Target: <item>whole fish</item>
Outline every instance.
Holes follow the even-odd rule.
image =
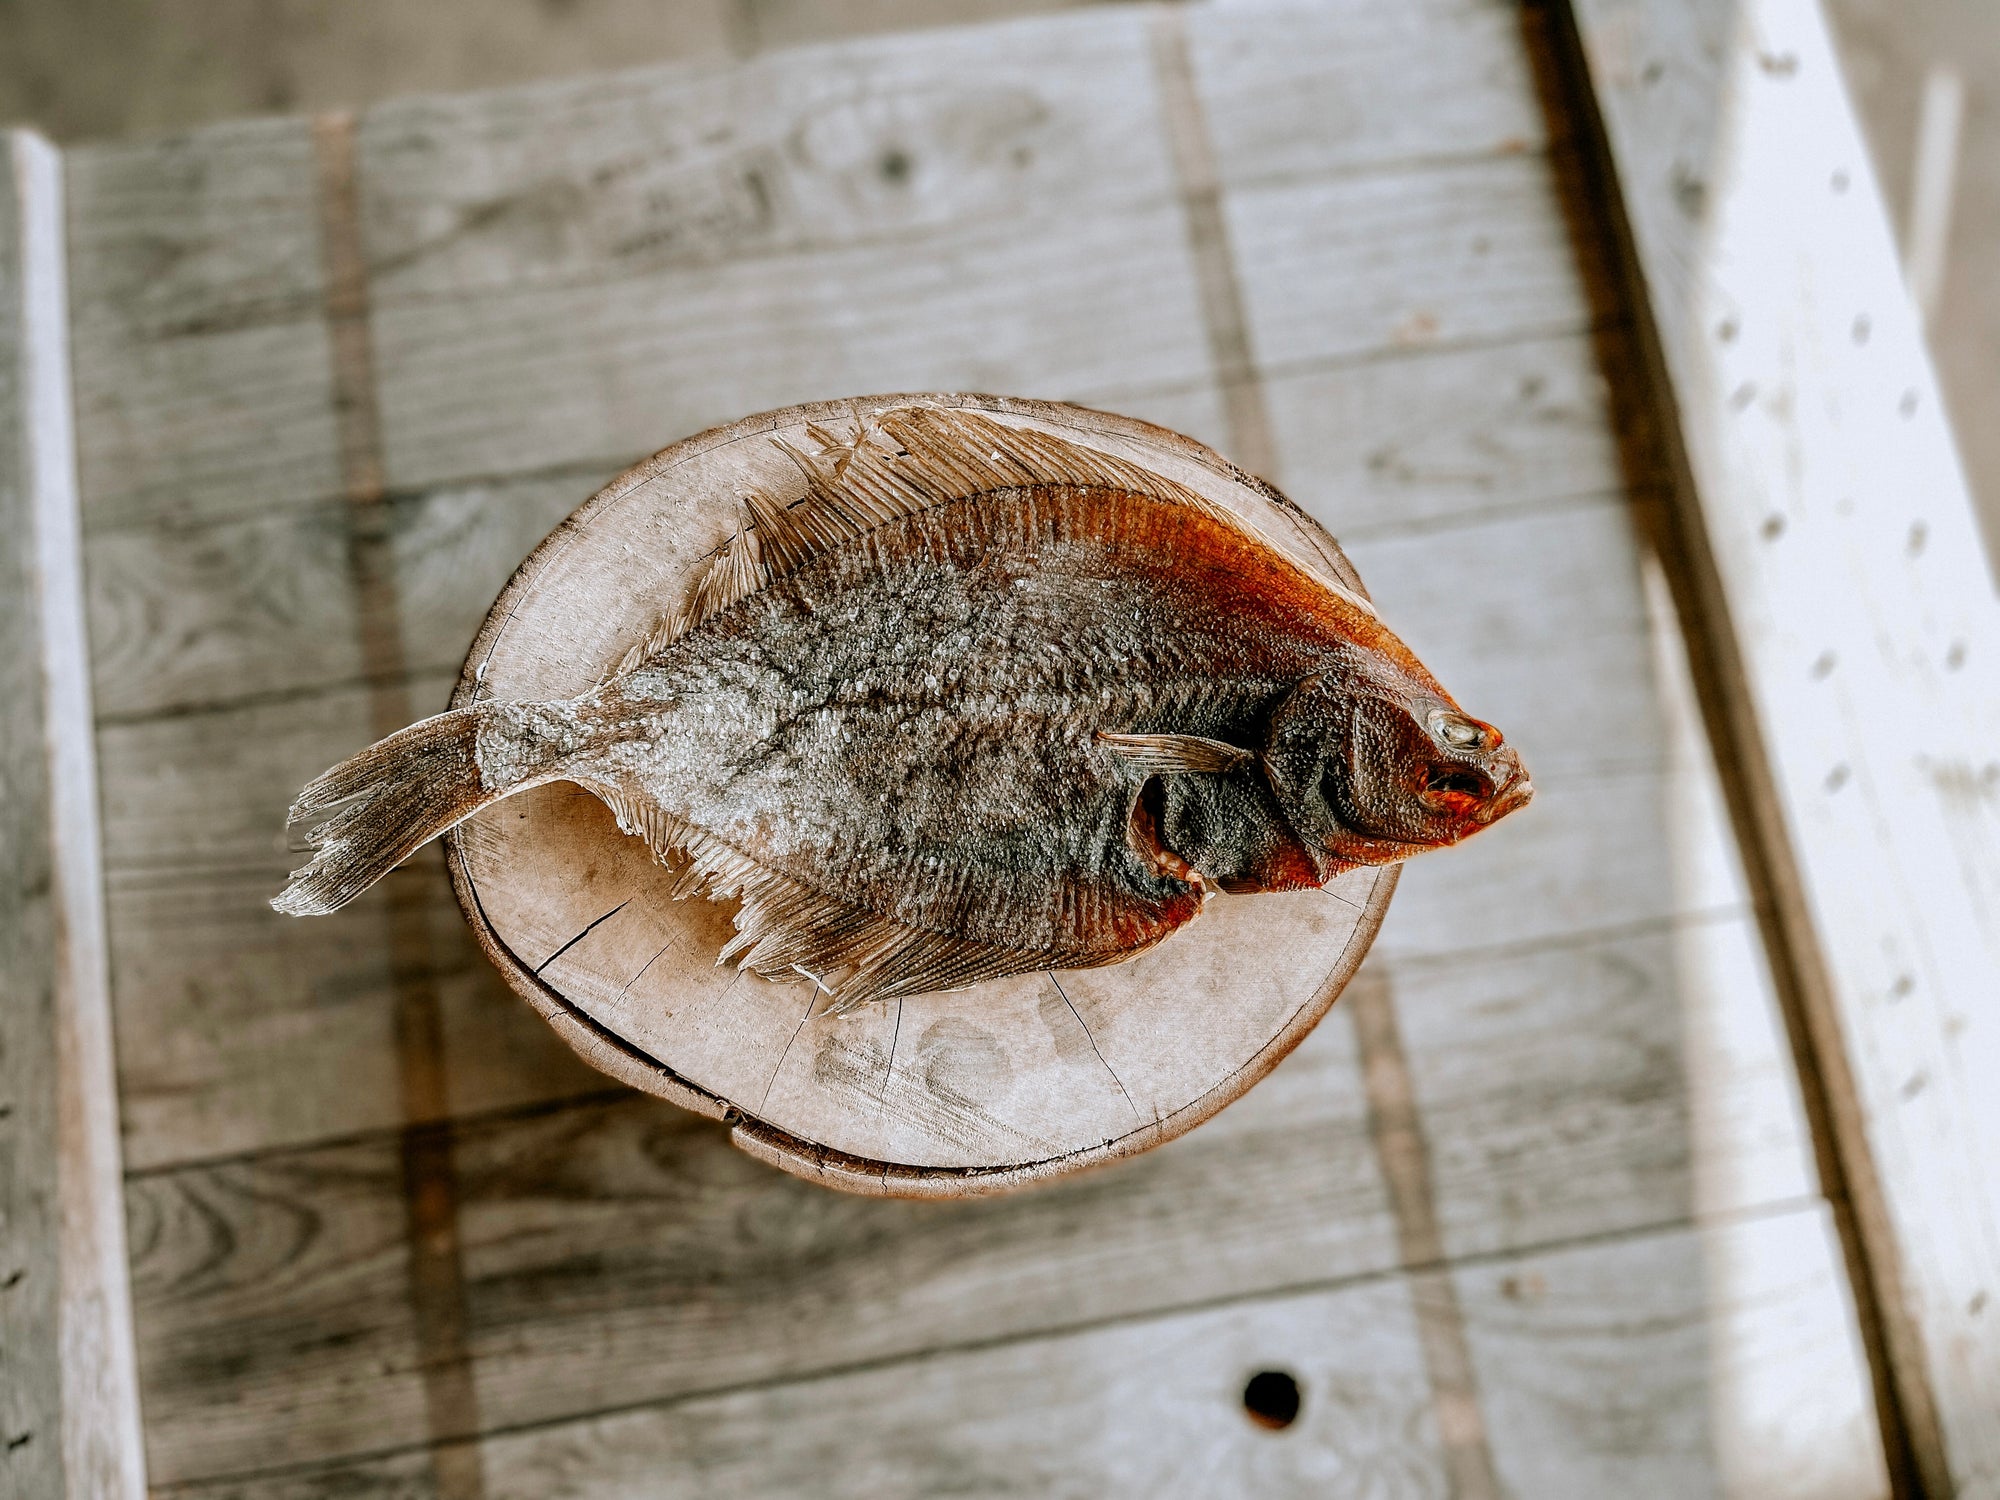
[[[1195,917],[1213,890],[1236,894],[1320,887],[1339,872],[1454,843],[1530,800],[1528,774],[1496,728],[1466,716],[1360,595],[1299,563],[1232,511],[1134,462],[975,413],[916,405],[881,412],[846,441],[814,428],[815,454],[782,443],[804,479],[802,494],[745,493],[741,525],[680,607],[591,690],[560,702],[479,702],[418,723],[362,751],[305,786],[290,812],[315,854],[272,905],[299,916],[340,908],[424,843],[495,800],[559,779],[586,787],[682,878],[675,893],[737,899],[736,934],[721,954],[768,978],[814,981],[835,1010],[1037,970],[1094,967],[1134,957]]]

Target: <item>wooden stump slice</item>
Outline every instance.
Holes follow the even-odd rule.
[[[819,1016],[812,985],[772,983],[715,962],[731,930],[732,904],[668,896],[675,877],[590,794],[565,782],[497,802],[446,838],[459,903],[506,979],[594,1066],[637,1087],[732,1124],[737,1145],[787,1170],[849,1191],[908,1196],[966,1196],[1050,1178],[1144,1150],[1191,1129],[1247,1090],[1302,1040],[1333,1003],[1372,940],[1395,885],[1395,867],[1353,870],[1322,890],[1212,899],[1196,922],[1131,962],[1093,970],[1040,973]],[[560,699],[588,689],[690,591],[692,579],[738,525],[738,490],[752,483],[782,497],[804,487],[772,436],[808,446],[807,423],[844,431],[873,411],[914,402],[978,409],[1005,423],[1037,428],[1143,465],[1243,514],[1304,566],[1359,589],[1352,567],[1324,531],[1277,493],[1195,441],[1139,421],[1045,402],[930,394],[817,403],[757,416],[681,441],[611,482],[536,548],[494,605],[469,654],[454,701]]]

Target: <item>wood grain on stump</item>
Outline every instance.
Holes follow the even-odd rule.
[[[1213,898],[1193,925],[1130,962],[1094,970],[1040,973],[823,1016],[812,985],[772,983],[715,962],[731,931],[731,903],[669,899],[675,877],[590,794],[565,782],[497,802],[447,836],[454,885],[469,922],[510,983],[593,1065],[635,1086],[732,1124],[738,1146],[787,1170],[850,1191],[913,1196],[964,1196],[1048,1178],[1135,1153],[1185,1132],[1243,1093],[1298,1044],[1331,1006],[1372,940],[1395,884],[1395,867],[1354,870],[1319,891]],[[679,442],[612,482],[537,547],[496,602],[469,653],[454,700],[567,698],[590,687],[682,597],[738,523],[738,491],[751,482],[785,495],[802,483],[771,437],[807,444],[805,425],[844,426],[878,408],[916,401],[976,409],[1138,462],[1246,516],[1306,566],[1360,586],[1346,558],[1302,512],[1201,444],[1140,421],[1046,403],[954,394],[823,402],[756,416]]]

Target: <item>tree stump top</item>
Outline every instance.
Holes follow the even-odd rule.
[[[510,983],[593,1065],[632,1085],[733,1124],[737,1145],[792,1172],[855,1192],[954,1197],[1004,1189],[1136,1153],[1185,1132],[1243,1093],[1297,1045],[1329,1009],[1366,951],[1395,887],[1395,867],[1354,870],[1317,891],[1213,899],[1190,927],[1129,962],[1096,970],[1040,973],[821,1016],[812,985],[771,983],[715,962],[731,931],[731,903],[669,899],[674,879],[592,794],[558,783],[496,803],[447,836],[448,857],[459,901],[478,939]],[[956,394],[822,402],[747,418],[679,442],[614,480],[539,544],[495,603],[469,653],[454,700],[567,698],[590,687],[687,592],[700,565],[737,527],[739,487],[756,481],[783,491],[790,465],[768,438],[804,439],[805,425],[839,426],[880,407],[917,401],[982,410],[1003,421],[1037,427],[1147,466],[1247,515],[1308,566],[1360,585],[1340,549],[1298,509],[1200,443],[1140,421],[1046,403]]]

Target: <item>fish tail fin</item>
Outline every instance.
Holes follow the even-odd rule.
[[[477,705],[445,713],[404,728],[332,767],[304,787],[290,808],[286,826],[308,825],[303,843],[314,852],[309,864],[292,873],[290,885],[270,903],[279,912],[300,916],[325,914],[339,909],[386,875],[414,851],[492,801],[524,786],[521,780],[494,790],[482,776],[477,749],[479,727],[491,705]]]

